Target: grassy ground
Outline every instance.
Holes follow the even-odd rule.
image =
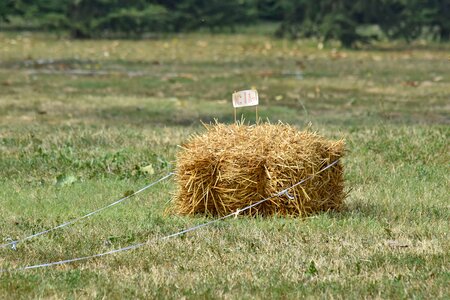
[[[73,41],[42,34],[0,33],[0,239],[19,238],[56,225],[107,204],[171,171],[177,147],[193,133],[203,131],[200,121],[232,122],[230,94],[235,90],[257,87],[261,100],[260,115],[273,121],[281,120],[303,128],[311,123],[313,129],[330,138],[346,137],[348,153],[344,162],[346,169],[347,209],[339,213],[327,213],[305,219],[265,218],[228,220],[172,240],[155,243],[141,249],[98,259],[45,269],[0,274],[0,298],[299,298],[446,298],[449,294],[449,176],[450,100],[449,45],[381,46],[359,51],[319,49],[313,42],[277,40],[261,35],[189,35],[142,41]],[[166,214],[174,187],[170,180],[89,220],[18,245],[18,250],[0,249],[0,268],[11,268],[93,254],[148,240],[203,222],[205,218],[180,217]],[[154,174],[146,174],[141,167],[152,165]],[[251,109],[244,112],[249,121],[255,120]]]

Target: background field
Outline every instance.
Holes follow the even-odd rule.
[[[132,251],[85,262],[31,271],[0,274],[0,298],[104,298],[295,298],[299,297],[372,298],[444,298],[449,296],[449,203],[450,45],[418,43],[411,45],[388,44],[357,51],[326,48],[319,50],[315,42],[278,40],[262,35],[178,35],[156,40],[126,41],[105,40],[74,41],[46,34],[0,33],[0,239],[19,238],[56,225],[107,204],[173,170],[176,148],[193,133],[204,131],[200,121],[232,122],[230,95],[235,90],[257,87],[261,100],[260,115],[274,122],[279,120],[304,128],[308,126],[329,138],[346,138],[348,151],[344,161],[346,184],[349,194],[344,212],[323,214],[306,219],[266,218],[228,220],[187,235]],[[165,213],[175,188],[170,180],[89,220],[20,245],[16,251],[0,248],[0,268],[11,268],[93,254],[152,239],[203,222],[208,218],[175,216]],[[254,121],[253,109],[243,111],[250,122]],[[142,168],[151,165],[151,174],[143,172]]]

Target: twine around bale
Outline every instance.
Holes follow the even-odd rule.
[[[176,180],[178,187],[174,200],[174,212],[185,215],[200,214],[222,216],[234,212],[238,209],[275,193],[309,176],[315,177],[303,186],[298,186],[284,197],[280,196],[254,209],[246,211],[246,215],[269,215],[304,216],[323,211],[340,209],[345,198],[343,172],[342,164],[337,164],[333,171],[319,176],[314,176],[325,165],[344,156],[344,140],[330,141],[315,133],[307,131],[299,131],[293,127],[282,123],[274,124],[265,123],[251,126],[241,124],[226,125],[222,124],[207,125],[205,134],[192,136],[177,154],[176,171]]]

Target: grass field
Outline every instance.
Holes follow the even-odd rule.
[[[450,294],[449,233],[450,44],[381,45],[363,50],[319,49],[313,41],[276,40],[264,35],[186,35],[139,41],[75,41],[44,34],[0,33],[0,236],[1,242],[26,236],[69,220],[112,202],[173,170],[177,147],[192,134],[204,130],[200,121],[233,122],[230,96],[233,91],[256,87],[260,96],[260,115],[274,122],[278,120],[304,128],[308,126],[329,138],[346,138],[348,152],[344,161],[347,192],[346,209],[338,213],[331,212],[304,219],[286,218],[241,218],[227,220],[171,240],[153,243],[139,249],[83,262],[29,271],[0,273],[0,299],[55,298],[320,298],[448,298]],[[12,268],[94,254],[153,239],[211,219],[200,217],[181,217],[165,213],[175,189],[173,181],[169,180],[92,218],[17,246],[17,251],[0,248],[0,268]],[[253,109],[242,111],[249,122],[254,122]],[[144,173],[142,168],[150,165],[154,172]]]

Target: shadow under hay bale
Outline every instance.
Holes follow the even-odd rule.
[[[318,212],[338,209],[342,207],[345,196],[344,189],[343,169],[341,161],[329,169],[319,173],[321,169],[344,155],[344,140],[330,141],[314,133],[307,131],[299,131],[291,126],[283,124],[269,124],[265,123],[251,126],[240,124],[226,125],[222,124],[208,125],[206,133],[193,136],[182,148],[177,156],[176,179],[178,188],[174,201],[174,212],[181,214],[203,214],[221,216],[234,212],[267,197],[272,196],[306,178],[312,175],[312,178],[290,190],[288,195],[278,196],[242,213],[250,215],[274,215],[305,216]]]

